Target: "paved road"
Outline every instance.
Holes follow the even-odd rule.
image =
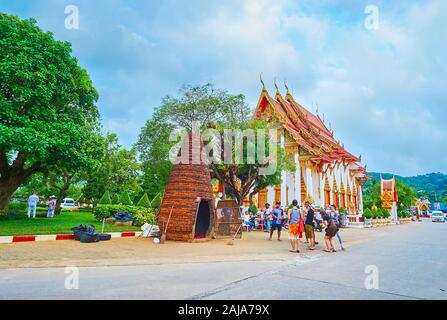
[[[334,253],[300,257],[291,254],[289,259],[278,260],[220,262],[127,266],[89,267],[79,268],[79,289],[67,290],[65,286],[66,273],[64,268],[36,268],[4,269],[0,270],[0,299],[447,299],[447,224],[425,223],[388,227],[389,231],[366,242],[349,247],[347,251]],[[372,275],[364,273],[367,266],[374,271],[378,271],[378,289],[369,290],[365,288],[365,279],[370,275],[369,279],[375,278],[376,272]]]

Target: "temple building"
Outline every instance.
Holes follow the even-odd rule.
[[[295,163],[295,172],[282,171],[282,184],[265,189],[258,193],[256,203],[260,209],[267,203],[273,204],[278,201],[283,205],[289,205],[294,198],[301,204],[308,200],[316,206],[323,207],[329,204],[335,204],[338,208],[343,207],[351,214],[363,213],[362,192],[363,180],[370,178],[365,174],[366,168],[360,164],[361,158],[349,153],[341,143],[337,142],[332,131],[328,128],[318,114],[313,114],[297,102],[290,93],[286,85],[286,95],[282,96],[275,82],[276,92],[274,97],[270,96],[264,85],[253,118],[266,120],[278,128],[279,142],[285,149],[287,154]]]

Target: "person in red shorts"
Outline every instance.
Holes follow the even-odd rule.
[[[300,225],[303,220],[303,216],[299,208],[298,209],[298,204],[297,200],[293,200],[292,205],[294,206],[288,211],[289,221],[289,238],[292,248],[289,252],[295,252],[300,253],[300,240],[302,237],[302,232],[300,229]]]

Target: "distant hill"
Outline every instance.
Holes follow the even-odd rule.
[[[418,193],[421,197],[426,197],[432,202],[436,201],[440,201],[443,197],[447,196],[447,175],[442,173],[428,173],[428,174],[409,177],[405,177],[394,175],[397,179],[401,180],[411,186],[415,188]],[[387,173],[367,172],[375,180],[380,181],[380,175],[386,179],[392,178],[393,174]]]

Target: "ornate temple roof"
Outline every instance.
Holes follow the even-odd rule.
[[[327,128],[324,122],[318,114],[314,114],[305,108],[295,100],[288,90],[284,98],[277,88],[277,90],[274,98],[270,96],[267,90],[263,87],[255,113],[254,118],[259,119],[264,118],[266,110],[270,105],[275,118],[285,129],[298,145],[306,149],[311,156],[311,160],[317,163],[323,163],[334,164],[339,161],[349,165],[349,168],[357,178],[366,179],[369,177],[365,174],[366,167],[360,166],[361,158],[353,155],[345,149],[343,145],[337,142],[332,131]]]

